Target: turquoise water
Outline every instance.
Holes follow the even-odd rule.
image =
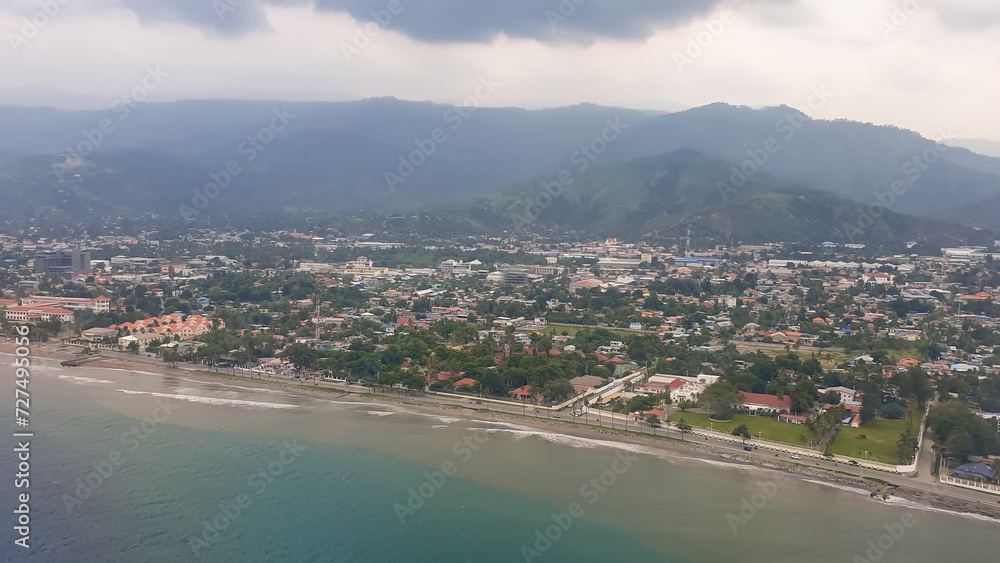
[[[32,549],[13,548],[9,531],[2,552],[8,561],[411,561],[415,562],[570,561],[612,560],[678,562],[762,561],[851,561],[907,514],[916,521],[879,561],[935,561],[947,558],[997,560],[1000,525],[926,510],[910,504],[890,505],[868,501],[864,492],[790,479],[770,471],[702,461],[639,447],[616,449],[613,444],[520,427],[515,424],[423,412],[387,405],[345,404],[321,397],[302,397],[275,391],[255,392],[220,383],[109,370],[65,370],[53,366],[40,370],[33,383],[32,500]],[[0,458],[0,476],[15,473],[9,447]],[[14,499],[9,479],[4,477],[5,511]],[[89,479],[94,490],[87,499],[77,483]],[[748,513],[743,500],[764,504]],[[410,497],[424,491],[422,504]],[[555,541],[537,539],[547,531]]]

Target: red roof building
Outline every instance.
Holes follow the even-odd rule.
[[[790,409],[791,405],[791,401],[788,396],[784,396],[779,400],[777,396],[764,394],[752,393],[747,393],[740,390],[740,394],[744,400],[744,405],[753,413],[758,410],[769,410],[786,411]]]

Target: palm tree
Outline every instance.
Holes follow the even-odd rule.
[[[1000,483],[1000,458],[998,458],[993,461],[992,466],[994,480]]]
[[[683,416],[679,421],[677,426],[681,433],[682,442],[684,440],[684,434],[692,429],[691,425],[687,424]]]

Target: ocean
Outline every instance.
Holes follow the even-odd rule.
[[[511,421],[471,417],[392,404],[339,401],[336,395],[294,393],[281,389],[249,390],[231,381],[100,368],[61,368],[58,362],[38,359],[33,367],[31,386],[30,548],[17,547],[13,511],[16,507],[14,437],[0,456],[4,510],[8,517],[2,552],[4,561],[81,562],[265,561],[408,562],[624,561],[637,562],[802,562],[990,560],[1000,559],[999,522],[941,511],[900,499],[871,501],[867,491],[688,453],[563,434],[558,426],[540,431]],[[12,406],[4,428],[15,433]]]

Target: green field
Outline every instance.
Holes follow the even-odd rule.
[[[604,328],[598,329],[594,327],[577,325],[547,324],[542,332],[547,334],[551,331],[558,335],[565,331],[570,336],[574,336],[582,330],[607,330],[620,336],[627,336],[636,332],[618,328]]]
[[[675,424],[683,417],[686,423],[696,427],[709,428],[728,433],[741,424],[745,424],[756,440],[759,431],[762,439],[781,442],[793,445],[810,446],[809,439],[815,440],[816,438],[810,435],[804,426],[780,422],[770,418],[746,415],[733,415],[733,419],[728,422],[712,422],[707,413],[679,412],[670,413],[669,420]]]
[[[829,446],[828,451],[836,455],[865,459],[865,451],[867,451],[869,460],[892,465],[897,464],[897,442],[904,428],[904,420],[897,420],[875,419],[862,428],[842,428],[833,443]],[[859,435],[865,435],[867,439],[858,439]]]

